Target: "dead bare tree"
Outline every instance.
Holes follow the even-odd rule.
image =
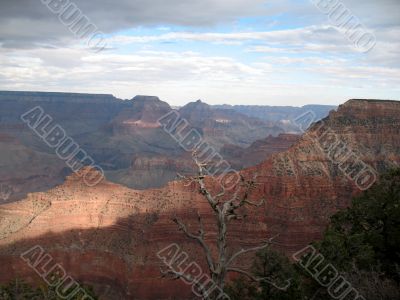
[[[257,185],[255,180],[247,180],[241,175],[240,185],[236,189],[232,197],[226,197],[227,193],[222,184],[222,189],[217,195],[213,195],[206,186],[205,180],[207,172],[207,165],[199,161],[195,152],[193,158],[198,170],[198,175],[190,178],[182,176],[183,179],[190,180],[196,183],[199,188],[199,192],[206,199],[214,214],[217,226],[217,235],[215,243],[215,247],[216,251],[213,252],[205,239],[205,232],[203,222],[199,212],[198,215],[199,229],[198,233],[192,233],[182,221],[176,217],[172,220],[177,224],[179,228],[188,238],[197,242],[201,247],[205,255],[210,276],[213,282],[218,288],[219,291],[224,291],[228,273],[233,272],[243,275],[254,281],[261,282],[267,282],[281,290],[286,290],[290,285],[290,280],[287,281],[284,286],[277,285],[268,278],[257,278],[252,273],[234,265],[238,258],[246,254],[259,251],[267,248],[274,242],[275,236],[267,240],[261,245],[254,247],[240,250],[232,254],[228,250],[228,243],[227,238],[228,226],[231,221],[244,219],[239,210],[246,206],[255,207],[259,207],[263,206],[265,202],[264,198],[256,202],[250,201],[251,192]],[[190,278],[182,272],[178,272],[174,270],[161,270],[164,277],[169,276],[175,279],[184,279],[190,282]],[[206,290],[203,290],[203,299],[220,299],[218,295],[214,294],[209,295]]]

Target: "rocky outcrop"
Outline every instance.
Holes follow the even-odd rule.
[[[34,245],[40,245],[76,279],[93,284],[104,299],[190,299],[190,288],[179,282],[159,278],[159,268],[161,264],[155,253],[172,243],[176,243],[190,254],[190,259],[204,265],[203,255],[195,243],[187,240],[170,219],[174,216],[180,216],[195,233],[198,229],[196,211],[203,216],[208,242],[212,243],[215,233],[215,225],[210,209],[193,184],[185,182],[172,182],[160,189],[137,191],[104,180],[95,187],[86,187],[78,174],[69,177],[64,184],[47,192],[32,194],[26,199],[19,202],[0,206],[0,282],[17,277],[35,281],[40,280],[31,269],[24,264],[19,255]],[[336,144],[343,142],[348,150],[374,169],[378,174],[400,163],[400,102],[351,100],[322,121],[315,124],[298,142],[285,152],[274,154],[261,164],[242,171],[242,177],[255,178],[259,184],[252,194],[255,200],[263,196],[267,201],[260,209],[249,209],[243,212],[247,217],[242,221],[235,221],[230,228],[230,250],[256,245],[266,238],[280,234],[276,241],[279,249],[288,253],[299,250],[310,242],[320,237],[332,213],[349,205],[351,196],[361,193],[355,181],[343,173],[342,159],[333,160],[330,151],[337,150]],[[246,264],[244,259],[238,264]]]
[[[53,118],[53,123],[61,125],[69,136],[74,138],[81,146],[85,143],[78,138],[88,133],[96,132],[116,116],[118,112],[124,108],[126,104],[110,95],[101,95],[58,93],[18,92],[0,92],[0,136],[4,136],[0,140],[0,184],[8,186],[14,191],[8,200],[22,199],[29,192],[43,191],[63,182],[64,178],[70,171],[63,161],[56,156],[54,151],[50,148],[21,120],[21,116],[35,107],[40,106],[44,112]]]
[[[163,189],[157,190],[137,191],[105,181],[92,188],[88,188],[83,182],[79,174],[69,176],[64,184],[45,193],[31,194],[23,201],[0,206],[0,262],[2,266],[0,273],[0,282],[6,281],[14,276],[38,283],[41,279],[20,259],[19,254],[38,244],[52,255],[55,261],[61,264],[73,278],[92,284],[102,293],[102,299],[167,299],[174,294],[187,300],[190,293],[183,283],[171,285],[169,281],[160,279],[159,268],[161,264],[155,253],[174,242],[179,241],[187,247],[187,242],[171,222],[171,215],[183,211],[186,216],[190,216],[193,204],[198,203],[201,207],[201,201],[192,189],[177,182],[171,183]]]
[[[62,183],[68,171],[64,163],[54,155],[35,150],[24,145],[14,136],[0,133],[0,188],[6,189],[10,192],[2,197],[0,195],[0,203],[9,202],[24,198],[29,192],[36,191],[44,191],[57,185]]]
[[[192,174],[194,171],[194,167],[193,162],[189,153],[181,153],[180,157],[169,157],[162,155],[152,156],[136,155],[132,157],[132,163],[130,167],[126,169],[114,171],[108,171],[106,174],[108,179],[114,182],[118,182],[128,187],[140,189],[148,189],[155,185],[165,185],[169,182],[177,179],[177,174]]]
[[[116,116],[112,122],[112,126],[119,127],[135,132],[135,129],[146,128],[159,128],[160,126],[158,122],[160,118],[168,113],[172,110],[168,103],[161,101],[158,97],[150,96],[136,96],[130,101],[130,105]]]
[[[329,216],[336,211],[349,205],[351,197],[360,193],[362,189],[368,187],[369,182],[363,183],[362,179],[365,174],[362,169],[368,166],[367,170],[372,170],[378,178],[379,174],[393,168],[400,166],[400,102],[396,101],[361,100],[350,100],[333,112],[326,118],[313,125],[295,146],[291,147],[288,151],[277,154],[261,164],[243,171],[246,175],[257,174],[263,188],[258,193],[267,196],[269,209],[266,211],[267,223],[275,234],[284,229],[280,236],[283,251],[291,252],[320,237],[327,223]]]
[[[254,142],[270,135],[276,136],[281,133],[285,133],[285,129],[277,124],[277,122],[271,122],[263,120],[243,114],[232,109],[224,109],[217,107],[211,106],[200,100],[190,103],[179,109],[180,115],[190,123],[192,127],[198,130],[210,144],[219,149],[226,144],[231,144],[242,147],[248,147]]]
[[[0,152],[1,156],[0,183],[10,186],[16,191],[10,200],[22,199],[29,192],[43,191],[61,183],[70,170],[48,145],[21,121],[21,115],[39,105],[53,120],[52,125],[60,125],[70,137],[104,169],[109,179],[130,187],[142,189],[162,186],[176,178],[176,174],[188,171],[186,165],[190,164],[190,158],[180,145],[165,132],[158,123],[158,119],[172,110],[168,104],[153,96],[137,96],[130,100],[120,100],[111,95],[95,94],[22,92],[0,92]],[[239,146],[248,146],[253,142],[270,134],[276,134],[283,131],[280,127],[269,125],[265,122],[230,110],[221,110],[201,102],[195,102],[181,109],[182,117],[187,118],[203,137],[218,149],[227,143]],[[138,161],[147,161],[152,163],[137,164]],[[168,156],[168,163],[163,163],[164,158]]]
[[[270,136],[265,139],[254,142],[251,146],[247,148],[243,148],[233,145],[225,145],[221,150],[221,155],[227,159],[236,170],[240,170],[244,168],[256,165],[264,161],[272,155],[276,153],[283,152],[288,149],[292,146],[300,139],[300,135],[290,134],[280,134],[278,137]]]

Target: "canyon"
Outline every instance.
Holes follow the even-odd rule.
[[[196,232],[199,228],[197,212],[202,216],[206,233],[206,240],[211,246],[216,236],[213,213],[195,183],[183,180],[167,182],[163,187],[141,190],[130,188],[128,183],[122,184],[110,182],[108,178],[93,187],[86,186],[78,174],[69,174],[63,183],[55,183],[55,187],[38,192],[31,192],[22,200],[0,205],[0,283],[15,278],[23,278],[31,282],[40,282],[40,278],[19,256],[34,246],[39,245],[67,270],[74,279],[93,285],[101,299],[192,299],[190,288],[181,282],[161,278],[160,269],[163,265],[157,256],[158,252],[171,244],[176,243],[189,254],[191,259],[205,267],[204,255],[196,243],[187,239],[172,220],[176,216],[183,220],[191,231]],[[264,240],[276,236],[275,248],[287,254],[295,253],[311,242],[319,239],[333,213],[348,206],[352,197],[361,193],[359,182],[344,174],[339,161],[333,160],[329,154],[333,147],[328,142],[334,140],[345,144],[354,156],[353,161],[360,160],[372,168],[379,179],[379,174],[400,165],[400,101],[359,100],[355,99],[347,102],[321,120],[314,123],[301,137],[282,134],[243,143],[236,141],[227,133],[223,145],[218,141],[214,143],[235,159],[244,159],[246,150],[251,158],[250,165],[260,159],[260,163],[244,169],[239,173],[245,178],[258,182],[251,194],[251,199],[265,198],[265,204],[259,208],[247,208],[243,211],[244,219],[233,222],[229,229],[229,251],[258,245]],[[151,112],[163,113],[169,107],[145,100],[144,106],[150,105],[149,113],[138,114],[114,110],[112,118],[105,112],[107,123],[97,119],[88,122],[86,128],[96,128],[91,139],[100,139],[103,132],[114,132],[108,145],[124,141],[123,136],[134,133],[149,140],[149,131],[158,115]],[[143,169],[160,165],[170,166],[174,161],[154,155],[151,161],[139,157],[135,159],[132,168]],[[210,127],[208,108],[199,101],[190,105],[205,113],[199,125],[193,120],[194,116],[183,109],[183,114],[206,133]],[[21,145],[27,133],[19,132],[16,137],[2,136],[6,144]],[[213,121],[225,123],[227,112],[218,108],[213,113]],[[208,177],[207,185],[212,193],[219,193],[219,188],[216,179]],[[125,158],[128,162],[129,153],[115,153],[115,165]],[[112,112],[116,102],[105,96],[104,103]],[[90,133],[82,134],[83,147],[90,150],[92,144],[85,141]],[[107,154],[107,143],[103,143],[103,152],[93,154],[97,159]],[[237,263],[241,266],[248,265],[251,257],[245,257]],[[113,174],[122,181],[125,174]],[[184,162],[190,162],[190,155],[186,153]],[[36,140],[34,149],[39,152],[40,146]],[[27,163],[33,156],[38,154],[33,153],[27,159]],[[84,168],[81,172],[95,172]],[[239,148],[246,144],[251,149]],[[50,174],[47,168],[42,173]],[[171,166],[171,173],[177,169]],[[103,127],[96,123],[107,124]]]
[[[22,92],[12,92],[0,91],[0,185],[12,190],[8,201],[23,199],[28,193],[45,191],[62,183],[67,175],[71,174],[71,170],[56,156],[54,151],[21,120],[21,115],[36,107],[40,107],[53,119],[53,123],[59,124],[69,136],[101,166],[109,180],[136,189],[158,188],[176,179],[176,173],[189,173],[193,171],[191,158],[172,137],[159,126],[158,119],[173,110],[169,104],[153,96],[137,96],[130,100],[121,100],[111,95],[62,93]],[[293,132],[292,126],[280,122],[280,118],[272,120],[264,120],[227,108],[221,108],[209,105],[199,100],[175,110],[184,118],[201,134],[203,138],[218,151],[226,145],[237,147],[235,151],[243,152],[241,157],[226,155],[225,159],[240,168],[261,162],[274,151],[264,152],[253,157],[244,153],[254,151],[250,149],[256,141],[288,132],[298,134],[298,130]],[[318,106],[316,112],[322,117],[335,107],[328,106]],[[324,114],[319,113],[322,107]],[[286,110],[292,111],[293,107]]]

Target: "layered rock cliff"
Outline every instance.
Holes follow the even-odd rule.
[[[49,127],[60,125],[70,137],[102,167],[110,180],[135,188],[142,189],[162,186],[175,178],[177,172],[186,172],[190,163],[190,158],[175,141],[158,124],[158,119],[173,110],[168,104],[153,96],[137,96],[130,100],[122,100],[109,95],[60,93],[20,92],[0,92],[0,152],[1,156],[0,183],[11,187],[15,190],[9,200],[21,199],[29,192],[42,191],[61,183],[70,171],[46,143],[21,121],[21,115],[39,105],[53,120]],[[252,142],[264,138],[270,134],[276,135],[284,131],[282,127],[230,110],[222,110],[204,103],[194,102],[182,108],[180,114],[190,122],[191,127],[196,128],[206,140],[218,149],[227,143],[239,146],[249,146]],[[21,160],[12,159],[17,153]]]
[[[295,144],[300,138],[300,135],[292,134],[281,134],[276,137],[270,136],[264,139],[256,141],[250,146],[246,148],[242,148],[235,145],[225,145],[221,150],[221,155],[228,158],[233,167],[238,170],[252,166],[254,166],[264,161],[273,154],[285,151]]]
[[[159,278],[159,268],[161,264],[155,253],[172,243],[177,243],[190,254],[191,259],[204,265],[203,256],[196,244],[186,239],[177,229],[171,218],[176,215],[183,219],[195,233],[198,228],[196,212],[200,212],[204,220],[208,243],[215,239],[215,226],[210,209],[193,184],[182,182],[173,182],[161,189],[137,191],[105,181],[94,187],[86,187],[78,175],[72,175],[63,185],[44,193],[31,194],[27,199],[19,202],[0,206],[0,283],[17,277],[40,281],[36,274],[18,256],[34,245],[39,244],[49,252],[74,278],[94,285],[104,299],[190,299],[190,288],[179,282]],[[277,240],[278,248],[288,253],[299,250],[310,242],[320,237],[332,213],[349,205],[351,196],[360,193],[363,181],[358,182],[357,168],[351,169],[350,176],[343,173],[350,168],[343,166],[344,161],[354,162],[362,161],[378,174],[400,163],[400,102],[363,100],[350,100],[327,118],[317,123],[296,143],[287,151],[273,155],[261,164],[243,171],[242,176],[255,179],[259,184],[251,197],[267,199],[265,205],[258,209],[250,209],[244,212],[247,217],[242,221],[236,221],[230,228],[230,251],[247,246],[256,245],[266,238],[279,234]],[[336,153],[343,148],[349,156],[343,157]]]
[[[286,131],[284,126],[278,126],[277,121],[272,121],[264,120],[241,113],[232,109],[226,109],[216,108],[198,100],[198,101],[190,103],[180,109],[178,113],[203,135],[205,139],[217,149],[219,149],[226,144],[231,144],[242,147],[248,147],[254,142],[270,135],[275,136]]]

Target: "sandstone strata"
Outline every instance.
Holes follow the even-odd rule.
[[[174,215],[181,217],[195,233],[198,227],[195,211],[199,211],[203,215],[208,242],[215,238],[215,227],[211,213],[203,198],[198,194],[195,185],[182,182],[172,182],[160,189],[137,191],[105,181],[94,187],[89,188],[83,184],[79,176],[73,175],[68,178],[65,183],[47,192],[31,194],[23,201],[0,206],[0,282],[18,277],[39,280],[33,271],[22,262],[18,255],[33,245],[40,244],[75,278],[93,284],[104,299],[190,299],[190,289],[179,282],[159,278],[159,268],[161,264],[155,253],[171,243],[179,243],[198,263],[205,263],[197,245],[189,241],[178,231],[171,219]],[[289,254],[300,249],[312,241],[320,237],[332,213],[349,205],[351,196],[361,193],[355,183],[342,173],[337,162],[330,159],[319,142],[319,137],[330,130],[348,145],[356,155],[380,173],[400,162],[400,102],[352,100],[342,106],[323,121],[316,124],[293,146],[287,151],[276,154],[257,166],[245,170],[241,173],[247,178],[256,177],[260,184],[253,194],[254,198],[265,197],[267,201],[263,207],[256,210],[250,209],[242,212],[247,216],[244,221],[237,221],[230,228],[231,250],[258,244],[265,238],[280,234],[276,241],[279,249]]]

